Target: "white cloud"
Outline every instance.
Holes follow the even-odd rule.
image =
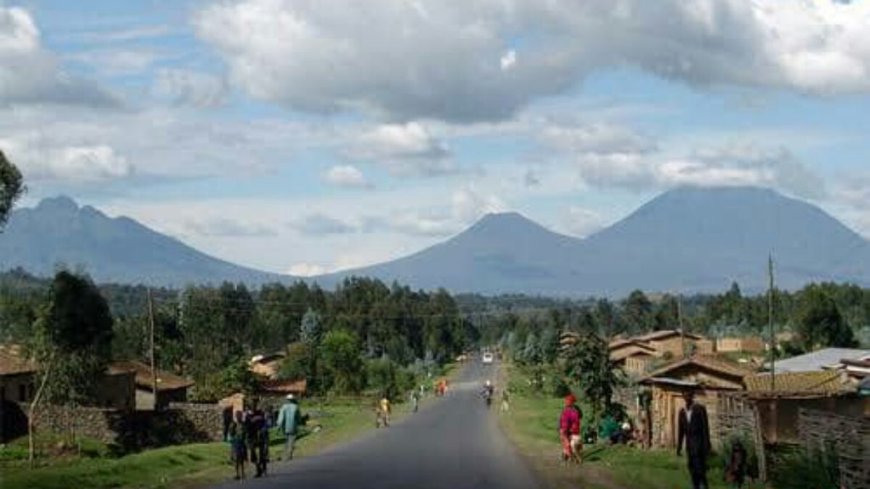
[[[358,228],[354,225],[337,218],[318,213],[305,216],[301,219],[290,223],[291,226],[303,235],[318,236],[346,234],[358,232]]]
[[[115,98],[94,83],[70,75],[62,70],[56,56],[42,48],[39,29],[28,11],[18,7],[4,7],[0,4],[0,106],[16,104],[39,103],[99,106],[108,106],[117,105]]]
[[[157,71],[153,92],[158,98],[167,100],[171,103],[181,106],[191,106],[197,108],[217,107],[225,104],[229,95],[228,87],[222,78],[206,73],[182,69],[168,69],[164,68]]]
[[[324,175],[324,180],[330,184],[338,187],[361,188],[369,188],[371,185],[360,170],[354,166],[350,165],[337,165],[330,168]]]
[[[135,169],[125,156],[106,144],[78,145],[64,145],[36,133],[19,139],[0,139],[0,145],[21,170],[28,181],[60,181],[77,184],[89,184],[129,178],[134,175]]]
[[[273,237],[277,235],[276,230],[267,225],[246,220],[231,219],[223,217],[216,217],[197,220],[192,220],[187,222],[186,226],[189,231],[198,235],[206,237]]]
[[[552,123],[543,129],[539,137],[544,144],[550,147],[564,151],[580,154],[601,154],[648,153],[657,150],[657,144],[652,138],[624,126],[606,123],[574,124],[567,125]]]
[[[457,168],[451,158],[451,153],[447,145],[431,134],[428,129],[419,122],[410,122],[403,124],[383,124],[362,133],[346,153],[349,158],[370,161],[384,166],[391,174],[399,176],[438,176],[457,172]]]
[[[106,76],[120,76],[142,74],[149,70],[152,66],[161,56],[155,50],[140,48],[127,48],[121,49],[114,47],[103,48],[77,52],[68,56],[68,59],[84,63],[90,66],[93,71]]]
[[[576,206],[570,206],[567,212],[563,219],[563,227],[569,235],[582,238],[602,229],[605,223],[601,215],[597,212],[593,210]]]
[[[517,60],[517,55],[515,50],[510,50],[505,52],[500,59],[500,67],[502,71],[506,71],[512,68],[516,64]]]
[[[323,266],[315,264],[307,263],[306,262],[293,264],[286,273],[299,277],[310,277],[324,274],[328,271]]]
[[[507,119],[536,98],[566,92],[595,71],[629,66],[696,86],[724,85],[778,87],[814,93],[870,92],[870,5],[866,2],[739,0],[577,2],[570,0],[447,0],[422,4],[400,0],[301,2],[289,0],[242,0],[214,4],[196,13],[194,24],[199,37],[215,46],[227,62],[233,82],[252,95],[297,109],[317,111],[360,110],[406,120],[429,118],[464,121]],[[516,63],[516,52],[505,50],[505,40],[530,37],[535,39],[523,45],[523,63]],[[390,29],[371,29],[371,25],[389,25]]]

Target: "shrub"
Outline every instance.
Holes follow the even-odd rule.
[[[773,466],[772,475],[773,486],[794,489],[840,488],[839,458],[835,449],[831,446],[811,451],[799,450],[794,453],[784,454],[780,461]]]

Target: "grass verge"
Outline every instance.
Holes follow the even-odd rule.
[[[584,464],[580,466],[564,465],[560,458],[561,450],[557,431],[558,417],[563,405],[561,399],[542,393],[536,393],[528,387],[527,377],[520,367],[505,365],[500,384],[510,386],[511,394],[510,412],[501,414],[500,422],[505,433],[550,488],[631,489],[672,489],[676,487],[687,487],[691,485],[685,459],[678,457],[670,451],[656,450],[643,450],[622,445],[599,444],[584,447]],[[723,480],[722,461],[715,456],[709,462],[708,480],[712,489],[724,489],[729,487]]]
[[[26,437],[0,449],[0,489],[66,489],[72,487],[84,487],[92,489],[156,489],[165,488],[188,489],[201,487],[232,478],[233,470],[228,461],[228,445],[224,443],[193,444],[155,449],[115,458],[103,453],[84,453],[80,456],[53,459],[50,465],[29,469],[26,464],[26,442]],[[307,406],[303,404],[303,411],[313,414],[308,426],[321,425],[322,429],[298,439],[296,455],[302,457],[313,455],[331,446],[351,439],[374,427],[374,415],[369,401]],[[276,436],[272,443],[272,459],[277,461],[282,449],[282,439]],[[397,408],[397,416],[401,416],[406,407]]]

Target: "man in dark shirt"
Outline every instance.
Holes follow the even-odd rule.
[[[703,405],[694,402],[694,392],[687,390],[684,394],[685,408],[681,409],[678,416],[678,438],[677,455],[681,456],[684,439],[687,455],[689,472],[690,472],[694,489],[709,489],[706,475],[707,465],[707,458],[711,451],[708,419],[706,410]]]

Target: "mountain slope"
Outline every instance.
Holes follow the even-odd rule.
[[[423,288],[444,287],[451,290],[467,292],[621,296],[638,287],[650,291],[698,292],[723,290],[733,281],[739,281],[748,291],[765,288],[767,257],[772,252],[776,262],[778,286],[794,289],[810,281],[831,280],[870,285],[870,243],[815,206],[783,196],[771,190],[755,188],[681,188],[664,193],[619,222],[583,241],[554,233],[515,213],[488,215],[460,235],[408,257],[391,262],[318,278],[319,282],[329,285],[348,275],[364,275],[408,283]]]
[[[395,261],[317,278],[317,282],[329,286],[350,275],[377,277],[387,281],[394,280],[427,289],[442,287],[455,291],[470,291],[487,294],[510,292],[523,292],[547,294],[562,292],[559,285],[569,280],[570,273],[565,266],[576,256],[580,242],[576,239],[552,232],[516,213],[487,214],[470,228],[449,240]]]
[[[768,255],[773,253],[778,286],[796,288],[810,281],[832,280],[870,284],[870,243],[819,208],[801,201],[785,197],[771,190],[755,188],[682,188],[667,192],[649,202],[621,221],[585,240],[582,259],[578,263],[587,271],[586,278],[597,283],[603,292],[625,293],[627,283],[651,290],[698,291],[721,290],[734,279],[749,289],[761,290],[766,285],[766,267]]]
[[[188,283],[219,283],[224,280],[245,282],[253,284],[290,278],[238,266],[204,254],[174,239],[156,232],[127,217],[110,218],[90,206],[80,207],[66,196],[43,200],[33,209],[25,208],[14,211],[7,226],[0,236],[0,270],[19,267],[38,275],[51,275],[60,264],[71,267],[83,267],[97,282],[141,283],[151,285],[184,285]]]

